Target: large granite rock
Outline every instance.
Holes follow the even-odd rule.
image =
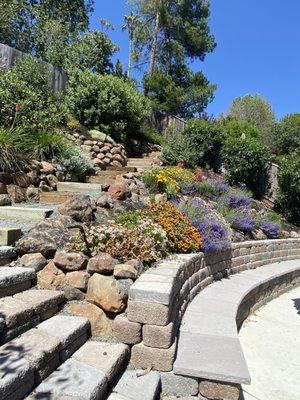
[[[74,303],[68,305],[66,311],[71,314],[78,316],[82,316],[88,318],[90,322],[91,326],[91,332],[93,336],[109,338],[113,336],[112,329],[112,322],[106,315],[104,311],[95,305],[87,302],[80,303]]]
[[[77,195],[72,198],[59,206],[58,211],[61,214],[69,216],[77,222],[81,222],[89,224],[94,220],[94,212],[90,197],[85,195]]]
[[[127,301],[127,295],[122,287],[116,279],[98,274],[95,273],[89,280],[88,284],[87,299],[93,303],[99,306],[104,310],[108,312],[117,313],[121,312],[125,309]]]
[[[40,253],[47,258],[53,257],[56,251],[65,247],[76,240],[75,233],[67,228],[74,225],[72,218],[65,216],[60,216],[52,219],[47,219],[39,223],[19,240],[16,244],[16,249],[19,254],[34,253]]]
[[[79,252],[70,252],[62,250],[58,251],[57,251],[55,255],[54,260],[55,265],[62,269],[70,271],[77,271],[85,268],[87,264],[88,260],[88,258],[83,254]]]

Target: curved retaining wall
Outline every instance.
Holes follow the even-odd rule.
[[[156,268],[151,268],[145,273],[131,286],[126,313],[119,316],[115,319],[114,326],[116,337],[122,342],[132,345],[131,361],[136,367],[145,368],[151,367],[159,371],[172,371],[176,348],[176,339],[179,325],[186,308],[190,301],[205,287],[215,280],[249,269],[255,268],[271,263],[300,258],[300,238],[295,239],[286,239],[233,243],[231,249],[225,251],[207,254],[202,253],[185,255],[176,255],[160,262]],[[254,305],[246,308],[249,311]]]

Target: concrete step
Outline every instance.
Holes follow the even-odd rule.
[[[64,296],[62,292],[58,291],[43,290],[31,289],[14,295],[14,296],[2,298],[0,301],[0,315],[3,320],[2,332],[0,332],[0,344],[3,344],[32,328],[42,321],[46,320],[54,315],[59,311],[59,306],[64,302]]]
[[[0,246],[9,246],[14,244],[22,235],[22,233],[21,229],[18,228],[2,227],[0,229]]]
[[[24,291],[30,288],[33,284],[36,278],[36,274],[34,270],[29,268],[17,267],[0,267],[0,298],[13,295],[20,292]]]
[[[4,266],[8,264],[16,257],[16,253],[15,248],[11,246],[3,245],[4,246],[0,246],[0,266]]]
[[[160,374],[155,371],[151,371],[145,374],[145,371],[135,370],[126,370],[123,374],[119,381],[113,389],[111,394],[107,400],[153,400],[157,399],[160,389]]]
[[[70,182],[58,182],[57,185],[57,191],[60,192],[68,192],[85,194],[94,193],[100,193],[102,190],[101,185],[97,184],[86,183]]]
[[[68,398],[84,400],[103,399],[109,388],[118,376],[129,356],[129,347],[123,344],[112,344],[93,341],[88,341],[68,360],[55,371],[37,387],[27,400],[47,398]]]
[[[42,220],[49,217],[53,212],[53,209],[24,207],[2,206],[0,208],[0,219],[9,220],[28,220],[33,221],[31,220],[37,221]]]
[[[66,316],[55,316],[7,343],[0,348],[0,386],[1,400],[21,400],[53,372],[57,367],[74,353],[87,339],[89,331],[89,323],[87,318]],[[66,375],[63,379],[66,381]]]

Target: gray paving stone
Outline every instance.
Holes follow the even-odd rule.
[[[37,314],[43,313],[48,310],[57,306],[64,301],[64,296],[63,292],[51,290],[44,290],[38,289],[40,290],[30,290],[16,294],[12,298],[20,300],[29,307],[33,309],[34,313]]]
[[[46,333],[51,336],[58,338],[62,344],[63,349],[74,341],[79,337],[83,335],[88,331],[89,327],[89,319],[82,317],[71,316],[57,315],[41,323],[37,328],[37,329]]]
[[[197,313],[207,313],[211,314],[213,313],[222,316],[231,317],[235,318],[238,306],[238,304],[227,301],[225,295],[222,299],[206,298],[198,295],[188,306],[187,310]]]
[[[142,371],[131,370],[130,372],[129,370],[124,372],[124,373],[113,390],[113,392],[123,396],[127,397],[132,400],[155,400],[160,388],[160,376],[158,372],[152,371],[142,376],[136,376]]]
[[[238,338],[196,334],[181,332],[179,342],[177,358],[174,364],[174,373],[177,374],[214,380],[232,383],[244,383],[249,384],[251,380],[241,346]]]
[[[130,288],[129,297],[132,300],[140,301],[153,302],[166,305],[169,305],[172,297],[173,286],[171,283],[153,282],[149,282],[141,281],[137,280]]]
[[[211,335],[223,336],[230,337],[237,337],[237,333],[238,335],[235,319],[231,317],[227,317],[216,313],[212,313],[202,312],[203,313],[189,311],[189,308],[185,313],[180,327],[180,331],[183,332],[198,334]]]
[[[31,220],[29,221],[36,220],[41,220],[48,217],[53,213],[53,209],[47,208],[41,208],[37,207],[33,208],[25,207],[5,206],[1,206],[0,209],[0,219],[23,220]]]
[[[39,316],[34,316],[21,325],[18,325],[10,329],[2,331],[0,334],[0,345],[1,345],[15,338],[25,332],[26,332],[37,325],[40,321],[40,320]]]
[[[32,317],[33,313],[33,309],[27,305],[22,301],[13,297],[6,297],[0,300],[0,314],[5,320],[5,329],[9,329],[18,325],[22,325]]]
[[[161,390],[164,395],[187,396],[192,396],[197,395],[199,387],[198,379],[184,376],[176,375],[172,372],[160,372],[161,382],[161,386],[162,390]]]
[[[34,392],[34,396],[39,399],[40,399],[42,395],[48,393],[49,399],[51,395],[56,395],[57,398],[65,396],[73,396],[82,400],[99,400],[104,398],[107,382],[105,375],[98,370],[88,365],[82,363],[74,359],[69,359],[64,363],[37,387]]]
[[[14,285],[30,280],[35,279],[36,275],[35,271],[32,269],[20,267],[3,267],[1,268],[0,269],[0,289],[5,287]]]
[[[34,369],[32,365],[25,358],[21,357],[15,346],[5,347],[0,349],[0,398],[4,399],[16,391],[19,387],[27,382],[31,384],[32,388],[34,384]]]
[[[106,376],[109,381],[112,381],[116,376],[123,364],[129,356],[129,347],[123,344],[114,344],[92,341],[88,341],[78,350],[73,354],[72,358],[77,360],[96,369],[101,372]]]
[[[0,259],[7,259],[14,258],[16,256],[16,252],[15,248],[11,246],[3,245],[4,246],[0,246]]]

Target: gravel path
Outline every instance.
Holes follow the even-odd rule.
[[[243,400],[300,400],[300,286],[274,300],[269,303],[247,319],[244,324],[240,332],[240,339],[249,369],[252,380],[251,386],[243,385],[244,395]]]

